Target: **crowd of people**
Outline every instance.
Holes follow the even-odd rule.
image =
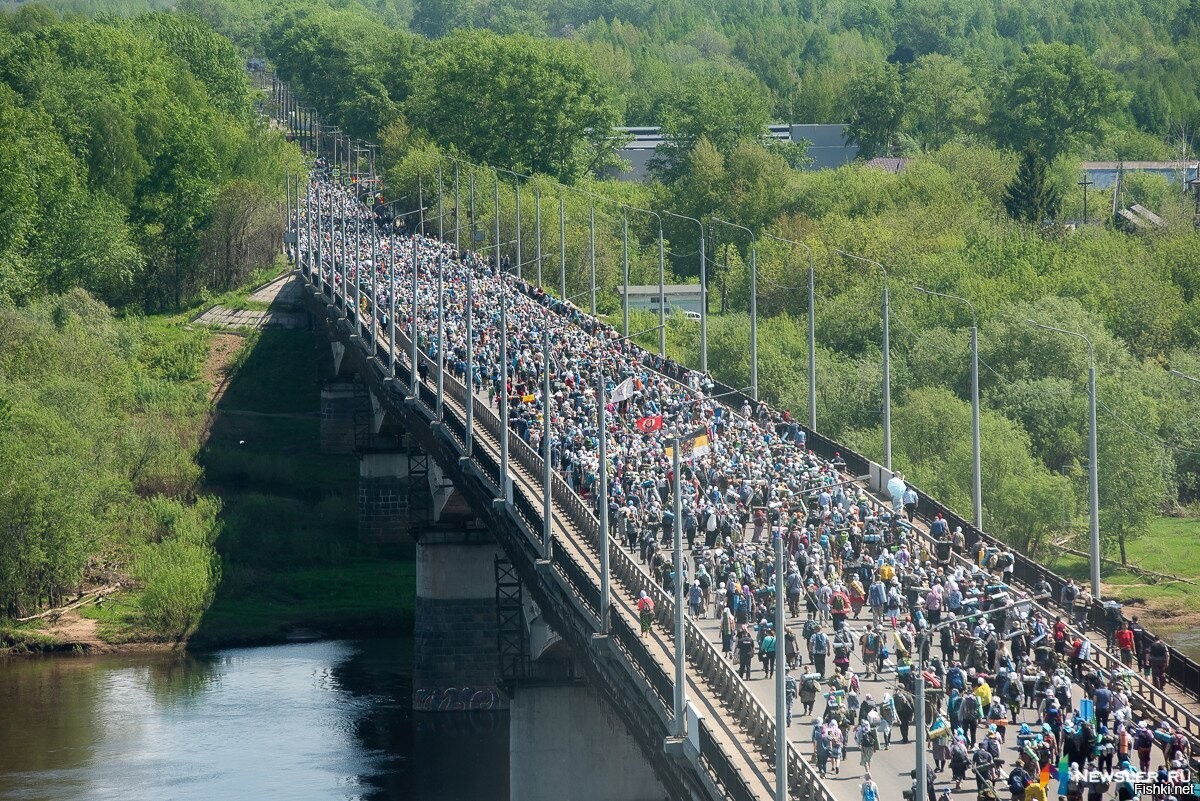
[[[302,263],[314,265],[323,283],[348,296],[363,315],[415,337],[422,353],[507,412],[512,433],[540,451],[544,414],[551,418],[551,465],[580,496],[597,504],[598,438],[607,436],[608,514],[616,536],[669,591],[682,581],[690,615],[719,622],[720,647],[746,680],[784,670],[788,716],[811,717],[813,760],[822,775],[840,775],[847,749],[858,748],[864,801],[879,796],[869,772],[876,751],[913,738],[930,746],[929,800],[946,771],[956,788],[973,776],[981,796],[1007,787],[1015,801],[1044,798],[1048,772],[1058,779],[1060,759],[1067,759],[1061,791],[1073,799],[1130,798],[1133,784],[1087,779],[1126,764],[1148,772],[1157,745],[1163,771],[1190,769],[1190,740],[1166,724],[1140,720],[1131,707],[1127,674],[1101,672],[1090,659],[1091,644],[1060,618],[1053,618],[1011,583],[1013,553],[970,538],[938,517],[926,537],[910,525],[917,495],[899,479],[890,504],[872,499],[847,475],[841,459],[824,460],[806,448],[805,431],[786,414],[745,401],[736,413],[711,397],[712,379],[644,351],[612,328],[511,274],[507,261],[465,251],[434,238],[404,233],[322,172],[319,161],[301,215],[297,252]],[[674,437],[698,429],[707,433],[674,476],[670,454]],[[928,686],[925,733],[914,730],[913,670],[922,670]],[[1131,665],[1159,658],[1159,647],[1142,648],[1120,633],[1116,643]],[[676,483],[688,556],[680,566],[672,562]],[[775,593],[784,593],[790,621],[780,633],[772,624]],[[471,281],[472,372],[467,376],[467,282]],[[507,383],[502,380],[500,304],[506,316]],[[638,598],[644,636],[652,628],[652,599]],[[443,338],[435,337],[441,274]],[[601,427],[598,398],[601,380],[607,397]],[[773,556],[776,536],[783,541],[783,564]],[[551,393],[543,393],[544,371],[550,370]]]

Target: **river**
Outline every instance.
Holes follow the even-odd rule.
[[[206,801],[213,799],[399,799],[484,801],[508,798],[508,713],[415,714],[411,709],[411,640],[383,640],[329,641],[224,650],[202,655],[137,654],[0,660],[0,799],[19,801],[101,800]]]

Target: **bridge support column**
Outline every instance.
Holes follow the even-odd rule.
[[[360,454],[359,469],[358,513],[359,538],[364,541],[393,544],[400,543],[411,543],[414,526],[426,525],[430,522],[432,500],[429,486],[428,457],[419,451],[403,450],[364,451]]]
[[[499,660],[495,560],[504,553],[494,541],[477,541],[486,535],[452,535],[436,532],[422,535],[416,549],[417,583],[414,628],[414,710],[447,711],[503,709],[509,705],[498,686]]]
[[[524,801],[659,801],[669,796],[623,723],[608,707],[602,698],[586,685],[572,684],[555,686],[519,686],[510,706],[510,797]]]
[[[334,381],[325,382],[320,389],[320,436],[321,452],[325,454],[348,454],[354,452],[356,444],[356,407],[361,407],[357,413],[364,416],[370,412],[366,408],[369,403],[365,392],[358,390],[352,381]]]

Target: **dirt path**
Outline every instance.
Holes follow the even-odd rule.
[[[209,400],[215,406],[225,391],[231,378],[229,367],[246,340],[243,336],[227,333],[213,333],[210,349],[202,370],[202,378],[210,385]]]
[[[40,633],[50,636],[70,645],[79,645],[89,651],[103,651],[108,650],[110,646],[98,637],[97,630],[98,621],[81,617],[76,610],[69,610],[61,614],[58,620],[39,630]]]

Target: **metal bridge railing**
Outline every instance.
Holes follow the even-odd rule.
[[[690,663],[767,762],[774,763],[775,718],[755,696],[711,640],[689,619],[687,623],[687,655]],[[730,798],[747,801],[758,797],[754,777],[745,776],[715,738],[704,720],[699,733],[701,763]],[[657,617],[668,633],[672,631],[673,599],[614,539],[610,541],[610,558],[614,576],[633,597],[643,589],[655,599]],[[609,621],[622,651],[631,659],[636,670],[650,683],[664,708],[670,708],[673,681],[619,614]],[[593,551],[599,548],[599,523],[590,505],[575,493],[556,470],[552,475],[551,497]],[[789,782],[793,797],[805,801],[837,801],[817,773],[792,744],[788,746]],[[552,561],[594,615],[599,613],[599,590],[582,567],[567,555],[565,548],[553,548]],[[533,476],[542,476],[542,459],[521,437],[510,437],[510,455]],[[382,362],[388,369],[395,360],[395,375],[407,386],[411,378],[410,368],[401,356],[411,354],[411,341],[397,330],[395,355],[384,352]],[[474,421],[498,441],[501,422],[487,403],[471,393]],[[530,500],[515,492],[513,507],[533,532],[542,529],[542,514]],[[499,465],[485,448],[474,447],[471,456],[486,477],[500,487]],[[466,386],[448,371],[443,376],[443,391],[460,404],[468,403]],[[443,421],[463,448],[466,441],[465,423],[444,404]],[[436,407],[436,395],[419,381],[419,400],[431,413]],[[419,358],[436,369],[436,362],[418,349]],[[336,308],[341,295],[330,299]],[[387,340],[377,331],[375,341]],[[364,340],[361,347],[372,353]]]

